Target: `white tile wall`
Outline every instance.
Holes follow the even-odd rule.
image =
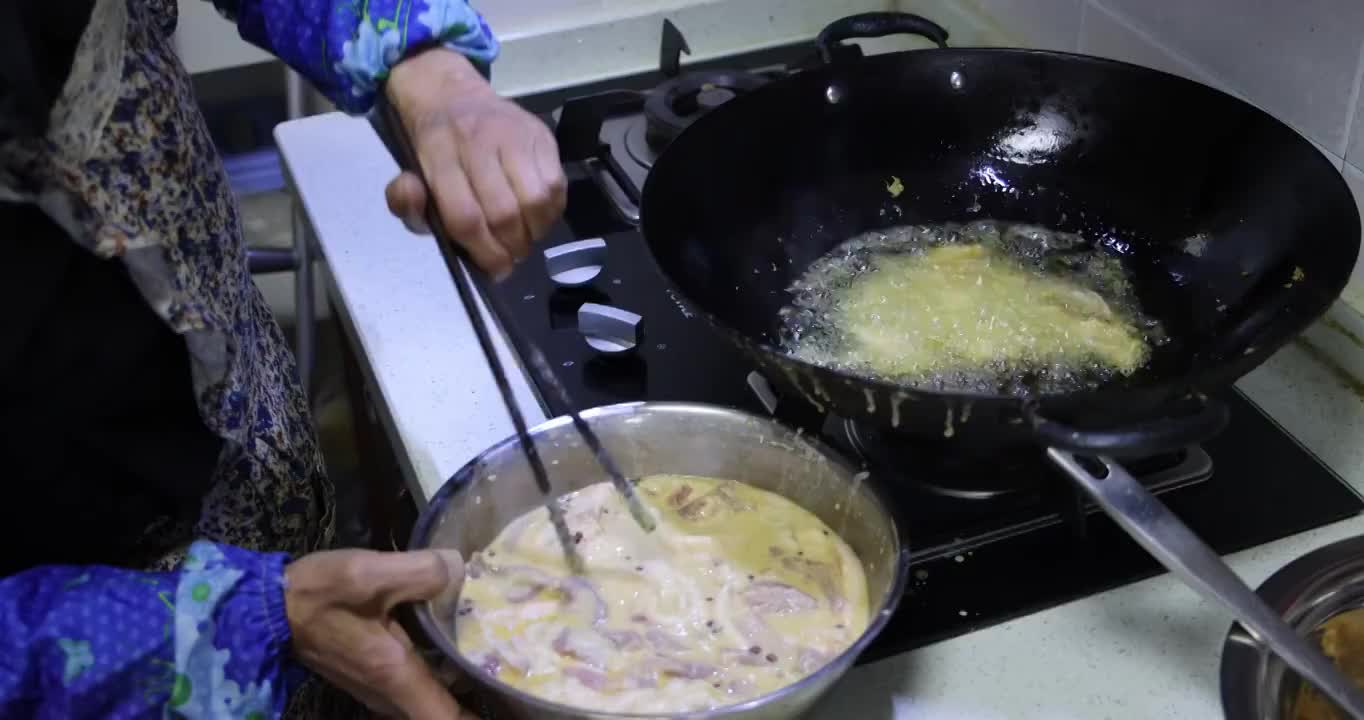
[[[1170,0],[1099,0],[1102,4],[1138,27],[1143,28],[1186,59],[1192,61],[1271,112],[1293,124],[1336,155],[1345,155],[1364,34],[1364,3],[1357,0],[1198,0],[1194,2]]]
[[[1364,262],[1356,263],[1350,283],[1343,294],[1344,301],[1357,310],[1364,311]],[[1347,162],[1343,168],[1343,174],[1354,195],[1360,213],[1364,217],[1364,171]]]
[[[1005,47],[1017,46],[1071,51],[1075,49],[1079,32],[1079,9],[1083,0],[900,0],[890,3],[897,9],[922,15],[950,30],[950,44],[961,47],[982,46]]]
[[[1079,37],[1082,0],[962,0],[961,4],[991,22],[1002,39],[1001,45],[1022,45],[1050,50],[1073,51],[1077,46]]]
[[[178,23],[173,43],[182,61],[190,73],[200,73],[271,61],[271,56],[241,39],[232,24],[222,18],[211,3],[200,0],[178,0]]]
[[[1156,38],[1139,28],[1135,27],[1107,9],[1096,4],[1086,3],[1081,12],[1081,32],[1079,42],[1079,52],[1120,60],[1161,70],[1206,83],[1216,84],[1207,72],[1178,57]]]
[[[503,51],[493,73],[493,85],[504,94],[518,96],[656,69],[662,20],[668,17],[681,30],[693,52],[686,61],[694,61],[793,42],[806,41],[831,21],[853,13],[891,8],[893,0],[689,0],[593,0],[543,0],[548,7],[543,17],[529,25],[533,0],[516,0],[490,13],[490,24],[501,12],[503,20],[512,23],[512,31],[503,37]],[[555,13],[577,5],[596,7],[593,12],[576,14],[566,27],[556,27]],[[498,5],[497,0],[474,0],[482,8]],[[517,29],[514,12],[520,12],[522,25]]]
[[[1364,73],[1364,0],[958,0],[957,4],[981,16],[982,22],[1024,45],[1078,51],[1127,61],[1186,76],[1239,96],[1271,112],[1306,136],[1341,169],[1364,214],[1364,95],[1361,91],[1361,77]],[[1364,312],[1364,266],[1359,264],[1342,299],[1356,311]],[[911,0],[901,6],[922,4]]]
[[[1345,157],[1350,162],[1359,167],[1364,167],[1364,92],[1357,91],[1358,98],[1351,128],[1351,140]],[[1364,87],[1363,79],[1357,87]]]
[[[504,42],[559,31],[626,19],[659,12],[672,12],[686,7],[711,3],[716,0],[477,0],[473,3]]]

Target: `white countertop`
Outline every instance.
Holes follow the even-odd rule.
[[[281,124],[275,131],[287,178],[304,207],[327,270],[328,293],[358,358],[413,495],[422,502],[472,457],[514,432],[464,309],[433,238],[412,235],[386,209],[383,190],[398,168],[366,120],[333,113]],[[493,335],[528,424],[532,426],[546,419],[517,361],[499,332]],[[480,308],[489,327],[497,327],[486,308]]]
[[[289,122],[276,130],[282,155],[313,226],[331,276],[330,294],[359,351],[385,423],[405,464],[405,477],[418,497],[426,496],[469,459],[512,431],[433,240],[411,236],[385,209],[381,191],[397,168],[365,122],[336,114]],[[1209,718],[1221,716],[1217,671],[1229,617],[1166,575],[1071,603],[853,670],[812,717],[822,720],[1041,718]],[[1364,490],[1364,403],[1339,370],[1322,365],[1298,346],[1290,346],[1240,383],[1241,389],[1358,490]],[[1293,558],[1330,541],[1364,533],[1364,518],[1355,518],[1228,557],[1233,568],[1253,586]],[[514,374],[532,423],[541,418],[523,375]],[[1320,326],[1312,332],[1318,346],[1342,342]],[[1292,478],[1247,478],[1254,482],[1291,482]]]

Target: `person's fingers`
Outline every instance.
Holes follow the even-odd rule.
[[[407,660],[399,666],[391,668],[384,691],[388,701],[396,705],[401,714],[410,720],[447,720],[460,717],[461,709],[448,690],[437,681],[421,658],[409,649],[406,654]],[[403,633],[401,629],[394,626],[395,635]],[[403,640],[410,646],[404,634]]]
[[[406,652],[390,638],[375,639],[375,630],[351,610],[329,609],[302,625],[294,626],[293,647],[295,657],[304,665],[333,685],[340,688],[372,710],[383,715],[394,715],[397,707],[386,697],[385,686],[392,669],[407,662]],[[327,562],[326,572],[344,584],[326,593],[334,597],[355,595],[358,588],[368,581],[367,561],[380,555],[371,551],[344,550],[320,553],[312,557],[319,557]]]
[[[429,551],[436,554],[445,564],[448,578],[446,586],[431,600],[436,603],[454,603],[458,597],[465,579],[465,566],[462,556],[458,551],[451,549],[436,549]]]
[[[498,277],[512,270],[512,258],[493,235],[486,222],[483,210],[461,163],[461,159],[449,127],[436,127],[423,132],[416,142],[423,171],[429,182],[440,221],[453,240],[466,250],[475,263],[485,271]]]
[[[408,633],[399,622],[390,618],[384,626],[398,644],[422,658],[436,682],[453,694],[469,690],[472,686],[468,684],[457,666],[440,651],[434,650],[424,652],[417,650]]]
[[[567,182],[560,159],[558,147],[553,135],[546,131],[535,134],[531,147],[539,176],[553,199],[558,212],[562,212],[566,203]]]
[[[529,145],[519,148],[504,149],[500,154],[501,162],[506,176],[518,200],[522,216],[532,242],[543,238],[558,219],[559,213],[549,187],[542,181],[531,147]]]
[[[367,553],[362,560],[362,569],[351,580],[354,585],[373,597],[381,600],[385,615],[397,604],[432,598],[444,591],[451,581],[450,569],[445,560],[433,550],[389,553]]]
[[[505,250],[516,260],[523,258],[530,252],[530,233],[521,212],[521,206],[499,158],[499,153],[496,148],[488,148],[483,151],[470,154],[466,162],[466,170],[490,230]]]
[[[412,652],[416,652],[415,646],[408,634],[397,620],[393,618],[389,618],[382,622],[384,628],[405,651]]]
[[[325,669],[314,670],[328,683],[338,688],[362,704],[371,711],[381,717],[399,717],[399,711],[393,703],[370,687],[362,683],[353,681],[347,675],[331,672]]]
[[[386,186],[385,193],[387,204],[392,214],[399,218],[410,231],[417,234],[430,233],[425,219],[426,207],[426,193],[424,185],[415,173],[403,171]]]
[[[439,683],[455,695],[466,693],[472,689],[473,685],[454,662],[447,657],[443,656],[439,658],[428,658],[428,664],[433,675]]]

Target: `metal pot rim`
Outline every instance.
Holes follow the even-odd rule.
[[[1325,545],[1296,558],[1278,570],[1257,588],[1257,594],[1274,610],[1283,614],[1290,625],[1300,632],[1299,624],[1314,614],[1311,599],[1330,589],[1339,590],[1341,581],[1357,580],[1364,571],[1364,536],[1354,536]],[[1227,633],[1223,648],[1219,679],[1224,716],[1230,720],[1259,720],[1264,717],[1262,684],[1267,650],[1238,623],[1233,623]],[[1343,606],[1329,612],[1321,621],[1351,607]]]
[[[879,608],[872,613],[868,626],[856,641],[813,673],[767,694],[743,702],[694,713],[625,713],[603,712],[552,702],[513,687],[485,674],[483,678],[500,692],[547,712],[564,713],[590,712],[594,717],[628,720],[661,720],[682,717],[692,720],[717,720],[753,710],[817,684],[823,677],[837,668],[849,666],[883,630],[897,608],[907,585],[909,553],[901,538],[901,531],[880,490],[871,483],[864,485],[887,520],[896,546],[894,579]],[[789,429],[774,420],[731,408],[699,403],[669,402],[630,402],[592,408],[579,413],[584,420],[637,413],[642,410],[687,413],[713,413],[731,415],[779,427],[798,441],[807,444],[838,466],[853,472],[853,467],[819,440]],[[455,472],[430,499],[414,526],[408,547],[423,547],[435,521],[453,500],[469,486],[474,472],[485,457],[508,449],[520,441],[513,435],[491,446]],[[460,670],[471,677],[483,671],[459,652],[438,629],[428,603],[418,603],[414,610],[423,631]],[[528,430],[531,437],[571,424],[571,418],[562,416],[548,420]]]

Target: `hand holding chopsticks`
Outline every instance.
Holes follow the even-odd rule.
[[[505,405],[538,488],[546,499],[546,507],[573,572],[582,571],[582,562],[560,506],[552,497],[552,489],[543,463],[531,438],[486,324],[479,310],[474,284],[481,279],[477,270],[468,268],[462,263],[465,245],[457,244],[447,231],[441,198],[436,195],[436,201],[425,203],[426,224],[433,232]],[[623,475],[592,430],[576,411],[570,411],[572,421],[585,443],[626,501],[633,518],[646,531],[654,530],[654,519],[642,505],[632,485]],[[421,182],[427,197],[434,197],[426,172],[397,107],[381,95],[381,130],[387,130],[389,144],[402,168]],[[537,384],[550,390],[567,406],[573,407],[567,392],[554,376],[539,348],[509,323],[504,328],[512,345],[522,353]],[[487,253],[487,235],[475,228],[474,247],[483,247],[485,254],[480,267],[502,268],[498,253]],[[455,183],[455,195],[463,202],[481,187],[496,185],[496,181],[484,179],[477,182]],[[508,321],[511,316],[500,309],[500,301],[495,294],[485,292],[484,296],[496,315]],[[476,223],[465,220],[463,225],[488,227],[486,221]],[[452,175],[447,172],[444,177],[464,178],[464,174]],[[562,176],[556,157],[555,170]]]
[[[499,96],[470,62],[455,52],[437,48],[408,58],[393,68],[380,102],[392,105],[404,122],[391,130],[406,132],[413,159],[385,190],[390,210],[418,233],[441,225],[480,269],[496,278],[512,270],[514,262],[528,256],[533,241],[544,236],[560,217],[566,201],[566,182],[553,135],[545,124],[510,101]],[[435,191],[428,194],[423,175]]]

